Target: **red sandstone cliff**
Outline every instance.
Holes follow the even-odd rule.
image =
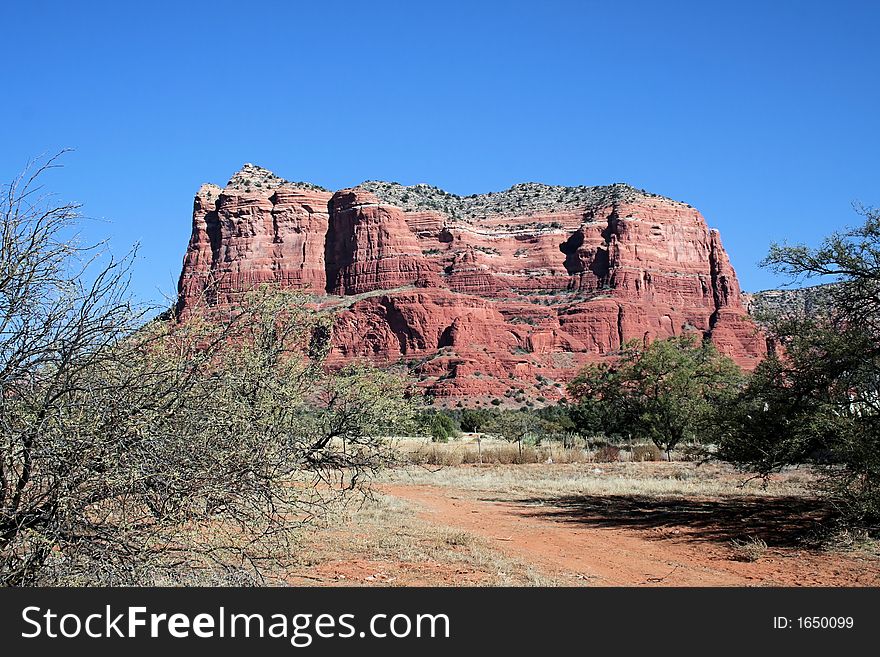
[[[471,400],[541,398],[556,399],[577,366],[615,353],[626,340],[664,337],[692,331],[705,336],[744,367],[752,368],[765,352],[764,342],[742,305],[738,281],[716,231],[709,229],[699,212],[687,205],[622,185],[568,188],[523,183],[501,193],[458,197],[429,186],[371,182],[333,194],[308,183],[289,183],[253,165],[246,165],[224,189],[205,184],[195,197],[192,235],[180,279],[178,309],[184,317],[199,303],[228,304],[236,293],[266,281],[320,295],[323,304],[339,310],[330,358],[338,362],[359,357],[382,363],[403,363],[428,391],[438,397],[465,397]]]

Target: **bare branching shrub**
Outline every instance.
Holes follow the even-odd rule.
[[[596,450],[594,454],[594,460],[597,462],[617,462],[620,458],[620,450],[618,447],[610,445],[604,445]]]
[[[65,235],[75,221],[77,208],[37,197],[36,179],[51,163],[5,189],[0,264],[0,583],[11,585],[44,584],[243,583],[261,582],[275,559],[290,554],[297,529],[335,507],[391,457],[383,437],[411,416],[402,381],[364,366],[351,366],[330,375],[323,366],[331,319],[312,312],[302,296],[263,289],[247,295],[227,315],[143,324],[144,312],[128,302],[127,261],[102,263],[98,250],[77,248]]]

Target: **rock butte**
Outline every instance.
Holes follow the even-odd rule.
[[[337,309],[330,364],[363,358],[383,365],[400,364],[441,404],[461,400],[467,405],[520,399],[555,400],[563,395],[564,385],[580,365],[610,357],[629,339],[647,340],[692,332],[706,337],[744,368],[753,368],[766,352],[766,343],[742,304],[739,283],[718,235],[692,206],[621,184],[596,187],[559,187],[525,182],[502,192],[459,197],[427,185],[402,186],[395,183],[369,182],[333,193],[311,184],[288,182],[266,170],[247,163],[223,188],[204,184],[195,196],[192,233],[179,282],[178,313],[183,319],[205,305],[230,305],[239,293],[265,282],[313,293],[322,307]]]

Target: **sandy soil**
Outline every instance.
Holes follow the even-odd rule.
[[[874,556],[856,552],[832,553],[807,549],[801,539],[811,523],[817,522],[822,511],[797,498],[764,498],[751,501],[714,499],[667,500],[650,498],[581,495],[568,498],[534,499],[426,485],[385,484],[381,492],[415,504],[423,519],[431,524],[459,528],[484,539],[504,555],[527,563],[563,584],[645,586],[880,586],[880,561]],[[759,538],[768,544],[755,561],[743,561],[732,541]],[[456,584],[454,573],[445,573],[439,584]]]

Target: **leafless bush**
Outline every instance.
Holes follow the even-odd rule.
[[[400,379],[355,365],[330,376],[321,368],[331,321],[310,311],[301,295],[258,289],[224,317],[144,323],[145,311],[128,301],[128,260],[102,262],[100,250],[79,247],[64,237],[76,220],[78,208],[38,196],[37,177],[54,164],[54,159],[4,189],[0,252],[0,583],[8,585],[260,581],[275,558],[290,553],[296,529],[333,508],[391,456],[381,437],[410,414]]]
[[[618,447],[610,445],[605,445],[597,449],[594,454],[594,460],[597,462],[615,462],[619,461],[620,455],[620,450]]]

